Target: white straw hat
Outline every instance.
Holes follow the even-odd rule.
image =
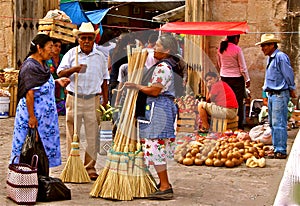
[[[91,22],[86,23],[84,22],[83,22],[80,27],[79,30],[75,29],[73,29],[73,35],[76,37],[81,34],[86,33],[91,33],[95,34],[95,37],[99,32],[99,28],[96,30],[94,30],[94,28]]]
[[[263,34],[261,37],[261,41],[255,44],[256,46],[259,45],[266,43],[279,43],[280,41],[280,40],[276,38],[274,34]]]

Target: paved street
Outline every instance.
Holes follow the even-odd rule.
[[[193,166],[189,167],[172,162],[169,163],[169,172],[175,195],[175,199],[168,201],[153,201],[145,199],[135,199],[132,201],[113,201],[100,198],[90,198],[89,193],[92,187],[93,182],[85,184],[66,184],[71,190],[72,196],[72,200],[66,201],[59,201],[47,203],[37,203],[37,205],[133,205],[199,205],[207,206],[210,205],[230,206],[239,205],[258,205],[272,205],[274,200],[281,177],[283,173],[286,160],[267,160],[267,167],[263,168],[247,168],[244,164],[238,167],[230,169],[224,168],[200,166]],[[8,161],[10,154],[14,118],[9,118],[0,120],[1,129],[0,134],[0,162],[2,166],[0,169],[0,179],[1,183],[0,190],[0,205],[14,205],[14,203],[6,198],[6,178]],[[60,117],[61,139],[62,155],[63,165],[51,169],[51,176],[58,177],[65,165],[66,160],[65,149],[65,126],[64,117]],[[288,144],[290,149],[290,147],[298,131],[295,129],[289,132],[289,139]],[[103,168],[106,156],[100,156],[97,165],[98,172]],[[84,140],[81,144],[81,148],[85,148]]]

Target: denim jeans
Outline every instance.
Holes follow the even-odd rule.
[[[289,90],[285,90],[283,91],[282,91],[278,94],[269,95],[268,100],[268,109],[269,121],[271,129],[272,139],[273,144],[275,153],[279,152],[280,153],[285,154],[288,152],[286,151],[287,145],[287,136],[288,138],[287,129],[287,122],[288,106],[288,102],[290,97]]]

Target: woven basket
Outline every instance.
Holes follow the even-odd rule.
[[[8,198],[12,199],[15,203],[24,205],[31,205],[36,203],[37,196],[38,190],[37,164],[38,160],[38,156],[34,155],[32,159],[32,161],[31,166],[27,164],[23,163],[19,163],[19,164],[14,163],[16,157],[14,157],[11,164],[9,165],[7,179],[7,194]]]

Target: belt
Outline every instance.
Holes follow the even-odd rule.
[[[80,98],[85,99],[89,99],[94,97],[100,95],[100,93],[95,93],[97,94],[82,95],[84,94],[77,94],[77,97]],[[75,96],[75,93],[74,93],[70,91],[68,91],[68,94],[74,96]]]
[[[267,91],[270,96],[274,95],[274,94],[278,95],[282,92],[287,90],[269,90]]]

